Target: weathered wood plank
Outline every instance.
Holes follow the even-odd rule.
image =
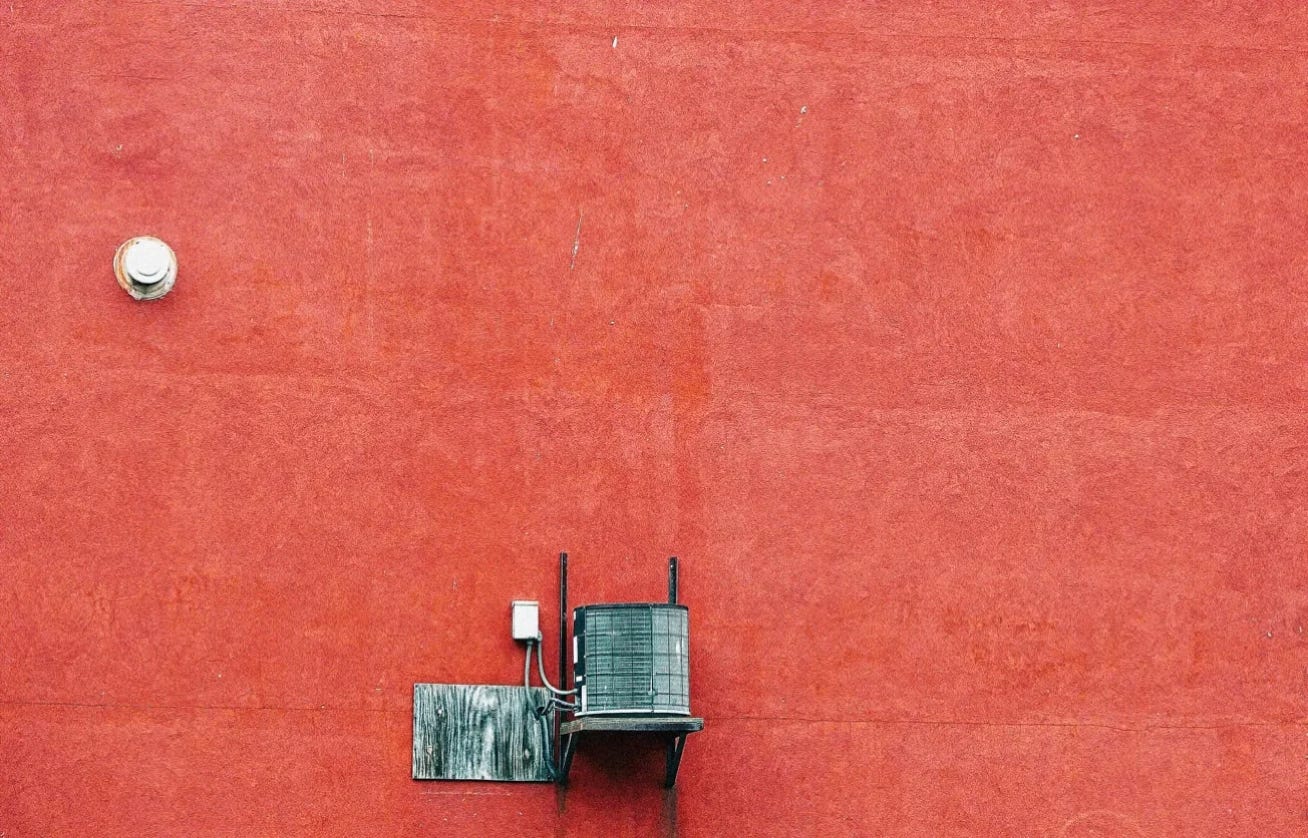
[[[549,700],[544,688],[434,684],[414,684],[413,779],[520,781],[552,782],[549,748],[552,732],[546,719],[537,717],[534,709]]]
[[[642,715],[638,716],[587,716],[566,721],[560,726],[563,735],[592,731],[623,732],[683,733],[697,732],[703,729],[704,719],[699,717]]]

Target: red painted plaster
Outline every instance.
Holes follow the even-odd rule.
[[[1308,260],[1308,16],[1300,3],[775,3],[508,5],[363,1],[65,3],[0,1],[0,439],[0,836],[559,835],[1289,836],[1306,834],[1308,504]],[[571,551],[575,602],[644,599],[662,591],[664,557],[679,553],[692,617],[694,705],[708,725],[688,746],[675,799],[658,789],[659,753],[613,741],[579,754],[572,787],[418,783],[408,779],[412,682],[513,683],[522,660],[507,631],[510,599],[554,600],[554,556]],[[115,285],[109,262],[122,239],[151,232],[171,243],[182,265],[176,291],[158,303],[135,303]]]

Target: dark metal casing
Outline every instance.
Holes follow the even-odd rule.
[[[688,609],[682,605],[655,603],[583,605],[574,611],[574,670],[579,706],[576,716],[612,714],[690,715],[689,672]]]

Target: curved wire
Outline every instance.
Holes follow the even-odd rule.
[[[553,693],[559,692],[545,680],[542,655],[538,653],[537,656],[542,679],[551,693],[546,703],[535,709],[535,713],[541,722],[544,733],[545,751],[545,762],[551,780],[558,780],[558,773],[553,752],[552,732],[548,717],[558,711],[575,711],[579,706],[562,700]],[[533,647],[539,641],[528,641],[524,661],[524,686],[530,691],[530,665]]]
[[[551,685],[546,676],[543,663],[543,654],[537,653],[538,670],[541,680],[547,689],[555,695],[562,696],[576,695],[579,689],[566,690],[562,690]],[[533,641],[529,643],[528,655],[530,658],[530,646],[534,643],[539,646],[540,641]]]

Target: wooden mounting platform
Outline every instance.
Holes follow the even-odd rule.
[[[654,716],[644,714],[624,716],[585,716],[563,722],[560,729],[561,734],[566,735],[591,731],[620,732],[678,733],[689,733],[701,731],[704,725],[704,719],[697,717],[673,716]]]
[[[559,781],[566,783],[580,734],[590,732],[640,733],[661,735],[668,738],[664,787],[670,788],[674,786],[686,739],[689,734],[701,731],[704,725],[704,718],[680,716],[654,716],[646,714],[624,715],[585,716],[562,722],[560,726],[561,745]]]

